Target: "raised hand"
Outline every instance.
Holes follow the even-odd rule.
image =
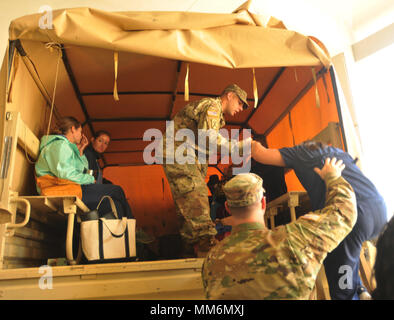
[[[327,175],[331,175],[335,177],[336,178],[340,177],[342,172],[345,167],[342,160],[337,160],[335,157],[331,159],[329,158],[325,159],[325,163],[322,169],[315,167],[314,170],[323,180]]]
[[[81,157],[82,156],[84,152],[84,150],[87,146],[89,143],[88,139],[87,138],[83,133],[81,139],[81,140],[79,144],[77,144],[77,146],[80,152]]]

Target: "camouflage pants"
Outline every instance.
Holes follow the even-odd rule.
[[[207,168],[200,165],[182,164],[165,164],[163,167],[169,183],[175,204],[176,211],[181,220],[181,224],[180,233],[185,242],[189,244],[194,244],[205,238],[215,236],[217,232],[215,226],[210,217],[210,210],[207,187],[205,180],[206,172]]]

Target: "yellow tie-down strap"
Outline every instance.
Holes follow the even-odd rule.
[[[118,91],[117,89],[117,85],[118,67],[118,52],[114,52],[114,72],[115,76],[114,83],[113,96],[115,101],[119,101]]]

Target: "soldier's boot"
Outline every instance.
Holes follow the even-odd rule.
[[[211,248],[217,245],[219,241],[213,236],[208,237],[200,238],[200,240],[194,246],[194,250],[197,257],[198,258],[205,258]]]

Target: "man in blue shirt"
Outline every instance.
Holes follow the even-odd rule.
[[[339,149],[315,141],[307,141],[293,147],[277,149],[267,149],[257,142],[252,142],[252,156],[256,161],[266,164],[292,168],[303,186],[306,190],[311,200],[312,210],[322,209],[325,203],[326,189],[325,185],[314,171],[314,167],[322,168],[326,158],[336,158],[342,160],[345,165],[345,169],[342,174],[352,187],[356,195],[358,216],[356,224],[350,234],[340,243],[338,247],[328,254],[324,262],[325,269],[330,289],[331,299],[357,299],[364,289],[359,276],[359,257],[363,242],[377,237],[387,220],[387,212],[385,202],[373,184],[361,171],[357,166],[355,160],[347,153]],[[351,283],[341,280],[345,272],[351,271]]]

